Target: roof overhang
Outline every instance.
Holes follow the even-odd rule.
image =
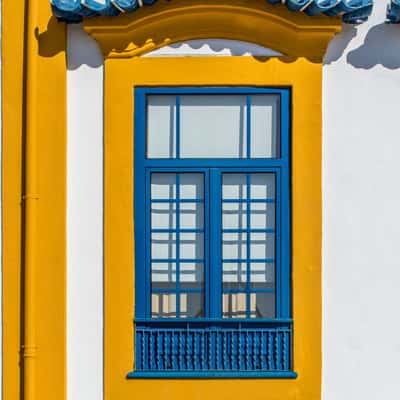
[[[342,24],[340,17],[328,17],[324,15],[310,17],[302,13],[291,12],[283,5],[273,5],[261,0],[174,0],[170,1],[160,0],[151,7],[143,7],[135,13],[125,13],[116,18],[108,17],[88,18],[84,20],[84,28],[100,45],[104,58],[128,58],[141,56],[159,48],[175,43],[198,39],[228,39],[257,44],[281,53],[282,62],[291,62],[300,56],[320,64],[330,39],[341,30]]]
[[[387,22],[390,23],[395,24],[399,24],[400,22],[400,0],[391,0],[387,8]]]
[[[50,0],[55,15],[60,19],[69,23],[73,23],[80,22],[83,18],[101,16],[115,16],[124,13],[134,12],[139,8],[153,5],[158,0]],[[284,3],[289,10],[295,12],[301,12],[309,16],[317,16],[322,14],[335,17],[341,16],[345,23],[356,24],[366,21],[371,13],[373,0],[264,0],[271,4],[277,4]]]

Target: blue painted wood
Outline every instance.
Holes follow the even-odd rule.
[[[267,199],[222,199],[222,202],[225,203],[275,203],[275,198],[271,198]]]
[[[134,123],[135,127],[134,142],[134,177],[135,181],[134,212],[135,246],[135,280],[136,284],[135,293],[135,316],[139,318],[145,318],[150,312],[148,295],[149,291],[148,282],[146,278],[146,260],[149,260],[149,254],[150,250],[146,244],[146,239],[149,233],[145,212],[148,208],[146,202],[149,198],[146,194],[146,190],[149,186],[148,181],[146,184],[146,176],[143,162],[145,154],[145,137],[142,133],[145,131],[146,117],[146,102],[145,91],[136,88],[134,95]]]
[[[258,326],[263,327],[271,325],[276,326],[291,324],[293,323],[293,319],[269,318],[260,318],[256,319],[238,318],[233,319],[221,318],[167,318],[159,319],[147,318],[143,319],[139,318],[135,318],[134,322],[140,325],[151,326],[169,325],[172,327],[190,323],[199,326],[207,326],[211,323],[216,323],[220,326],[239,326],[243,324],[249,323],[253,326]]]
[[[291,309],[291,192],[290,187],[291,183],[290,179],[291,163],[290,127],[291,119],[291,93],[289,91],[281,93],[281,151],[282,157],[285,161],[284,165],[280,168],[278,176],[278,181],[280,196],[279,201],[276,206],[277,220],[279,219],[279,233],[277,230],[277,242],[279,242],[279,266],[280,282],[278,287],[280,291],[277,297],[279,300],[279,311],[278,318],[290,318],[292,314]]]
[[[204,226],[205,230],[204,245],[204,255],[205,259],[204,264],[204,272],[205,294],[205,305],[205,315],[208,319],[211,315],[211,302],[210,289],[212,280],[211,265],[212,256],[211,255],[211,245],[212,241],[211,236],[211,221],[210,217],[211,209],[210,186],[210,173],[208,169],[204,169],[204,174]]]
[[[176,174],[176,200],[177,198],[176,207],[176,225],[177,229],[176,236],[176,291],[176,317],[179,318],[181,314],[180,305],[180,246],[180,201],[179,203],[180,197],[180,174]],[[177,157],[179,157],[178,142],[180,141],[177,139],[177,147],[176,149],[177,153]],[[177,138],[179,137],[179,132],[177,132]]]
[[[239,373],[256,371],[260,373],[290,371],[292,367],[292,338],[290,280],[290,90],[280,88],[266,89],[260,88],[136,88],[135,96],[135,218],[136,334],[136,370],[150,377],[153,372],[172,374],[199,372],[199,374],[219,372]],[[180,106],[179,95],[187,93],[247,94],[247,156],[251,156],[251,103],[251,94],[271,93],[280,95],[280,149],[278,159],[179,159],[180,136],[179,132]],[[146,97],[149,93],[176,94],[176,139],[177,159],[146,159]],[[224,229],[224,232],[243,232],[247,233],[246,257],[242,259],[222,259],[221,249],[222,231],[222,202],[237,203],[242,202],[247,204],[246,218],[247,224],[246,229]],[[171,293],[177,296],[177,318],[151,318],[150,294],[151,290],[151,262],[176,264],[176,289],[153,288],[153,293]],[[152,229],[150,221],[150,203],[174,203],[177,211],[176,229]],[[150,185],[151,173],[176,173],[176,199],[165,199],[150,198]],[[276,213],[276,227],[267,229],[250,229],[250,207],[252,203],[275,203]],[[150,242],[151,233],[175,233],[177,249],[175,258],[151,259]],[[276,319],[251,318],[250,293],[276,293]],[[250,259],[250,234],[256,232],[275,234],[275,258],[263,259]],[[246,288],[222,290],[222,262],[240,262],[246,264]],[[181,259],[179,249],[180,235],[186,232],[205,233],[204,258]],[[275,288],[250,288],[250,263],[275,263],[276,278]],[[180,204],[185,203],[204,203],[204,229],[181,229],[179,218]],[[273,173],[276,178],[276,198],[252,199],[250,190],[251,176],[258,173]],[[222,199],[222,177],[224,173],[246,174],[246,200]],[[246,293],[246,318],[230,320],[222,317],[222,293]],[[180,287],[180,265],[184,262],[203,262],[205,289]],[[204,199],[181,199],[180,178],[183,173],[201,172],[204,177]],[[205,293],[204,315],[199,318],[180,318],[180,293]]]
[[[279,324],[266,327],[254,327],[250,322],[228,327],[221,325],[215,324],[204,327],[194,324],[182,322],[176,328],[143,325],[137,324],[136,329],[136,338],[138,346],[141,350],[135,361],[135,372],[152,373],[159,371],[166,373],[183,373],[202,373],[260,373],[271,372],[276,373],[291,372],[291,349],[287,342],[292,334],[292,324]],[[196,345],[196,336],[202,337],[202,344]]]
[[[226,229],[222,229],[223,234],[224,233],[247,233],[245,232],[252,233],[274,233],[277,231],[274,229],[262,229],[256,228],[250,229],[252,228],[246,229],[238,229],[232,228]],[[247,203],[251,203],[250,201]]]
[[[209,260],[210,270],[209,293],[210,311],[209,318],[220,318],[222,314],[222,296],[221,292],[222,284],[222,276],[221,231],[222,218],[221,211],[221,174],[219,170],[213,167],[210,171],[210,216],[209,222],[210,230],[210,238],[209,242],[210,246],[210,256]]]
[[[246,176],[246,236],[246,317],[250,319],[251,313],[250,305],[251,301],[250,280],[251,277],[250,272],[250,266],[251,254],[250,252],[251,248],[250,225],[250,216],[251,218],[250,209],[250,204],[249,200],[251,197],[251,190],[250,192],[251,184],[251,174],[247,173]],[[250,113],[249,116],[250,119]]]
[[[275,227],[276,231],[275,242],[275,285],[276,289],[275,304],[275,316],[281,319],[282,315],[282,311],[281,306],[283,296],[288,295],[282,289],[282,268],[284,268],[282,262],[282,255],[283,251],[282,244],[282,219],[283,215],[281,205],[283,195],[278,195],[277,200],[275,206]],[[276,193],[282,194],[281,179],[281,169],[275,175],[275,183]],[[289,212],[286,209],[285,212]]]
[[[226,159],[180,159],[179,160],[173,159],[146,159],[143,161],[145,168],[165,168],[165,171],[178,167],[185,168],[191,168],[194,164],[199,168],[230,168],[234,165],[245,168],[262,168],[266,166],[266,159]],[[272,167],[280,167],[283,163],[283,159],[268,159],[268,165]]]

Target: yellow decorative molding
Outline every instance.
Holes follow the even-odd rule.
[[[210,38],[233,39],[256,43],[287,55],[288,62],[293,57],[305,57],[316,62],[321,61],[329,41],[341,28],[341,21],[339,17],[311,17],[298,13],[289,12],[283,5],[270,5],[264,0],[212,0],[207,2],[199,0],[177,0],[171,1],[161,0],[151,7],[144,7],[134,13],[123,14],[117,17],[103,17],[85,20],[84,29],[99,42],[104,58],[129,58],[139,56],[156,49],[177,42],[193,39]]]
[[[104,285],[104,383],[108,400],[125,399],[139,399],[184,400],[188,399],[231,400],[251,397],[252,400],[320,400],[321,382],[321,185],[322,65],[300,57],[292,62],[284,62],[281,57],[273,57],[265,61],[252,57],[135,57],[122,59],[113,58],[106,61],[104,69]],[[179,87],[183,86],[221,86],[290,87],[292,95],[291,120],[291,135],[292,255],[291,259],[293,299],[294,339],[294,369],[298,374],[298,379],[231,379],[227,380],[195,379],[128,380],[126,376],[134,364],[135,257],[134,252],[134,137],[136,133],[134,122],[135,87]]]

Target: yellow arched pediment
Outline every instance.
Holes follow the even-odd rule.
[[[123,14],[117,17],[102,17],[84,20],[84,29],[99,42],[104,58],[128,58],[142,55],[148,52],[173,43],[192,39],[211,38],[234,39],[258,44],[285,54],[289,59],[293,57],[305,57],[316,62],[321,61],[329,41],[341,28],[341,19],[323,16],[312,17],[288,11],[284,6],[271,5],[262,0],[212,0],[207,2],[199,0],[176,0],[172,1],[160,1],[151,7],[144,7],[135,13]]]

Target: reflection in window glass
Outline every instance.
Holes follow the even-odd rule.
[[[246,96],[240,95],[185,95],[180,97],[181,101],[181,158],[244,158],[246,154]]]
[[[224,173],[222,177],[222,280],[223,284],[222,305],[224,318],[273,318],[275,314],[275,175],[271,173]]]
[[[175,118],[176,114],[175,101],[175,96],[171,96],[165,95],[161,96],[155,95],[148,95],[147,100],[147,158],[176,158],[176,125]]]
[[[204,316],[204,189],[204,178],[202,174],[196,173],[152,173],[150,186],[151,232],[151,278],[152,298],[151,309],[153,318],[192,318]]]
[[[154,159],[187,159],[218,158],[222,159],[265,158],[276,158],[280,156],[280,96],[276,94],[253,94],[249,95],[233,94],[187,94],[183,95],[147,95],[147,158]]]

